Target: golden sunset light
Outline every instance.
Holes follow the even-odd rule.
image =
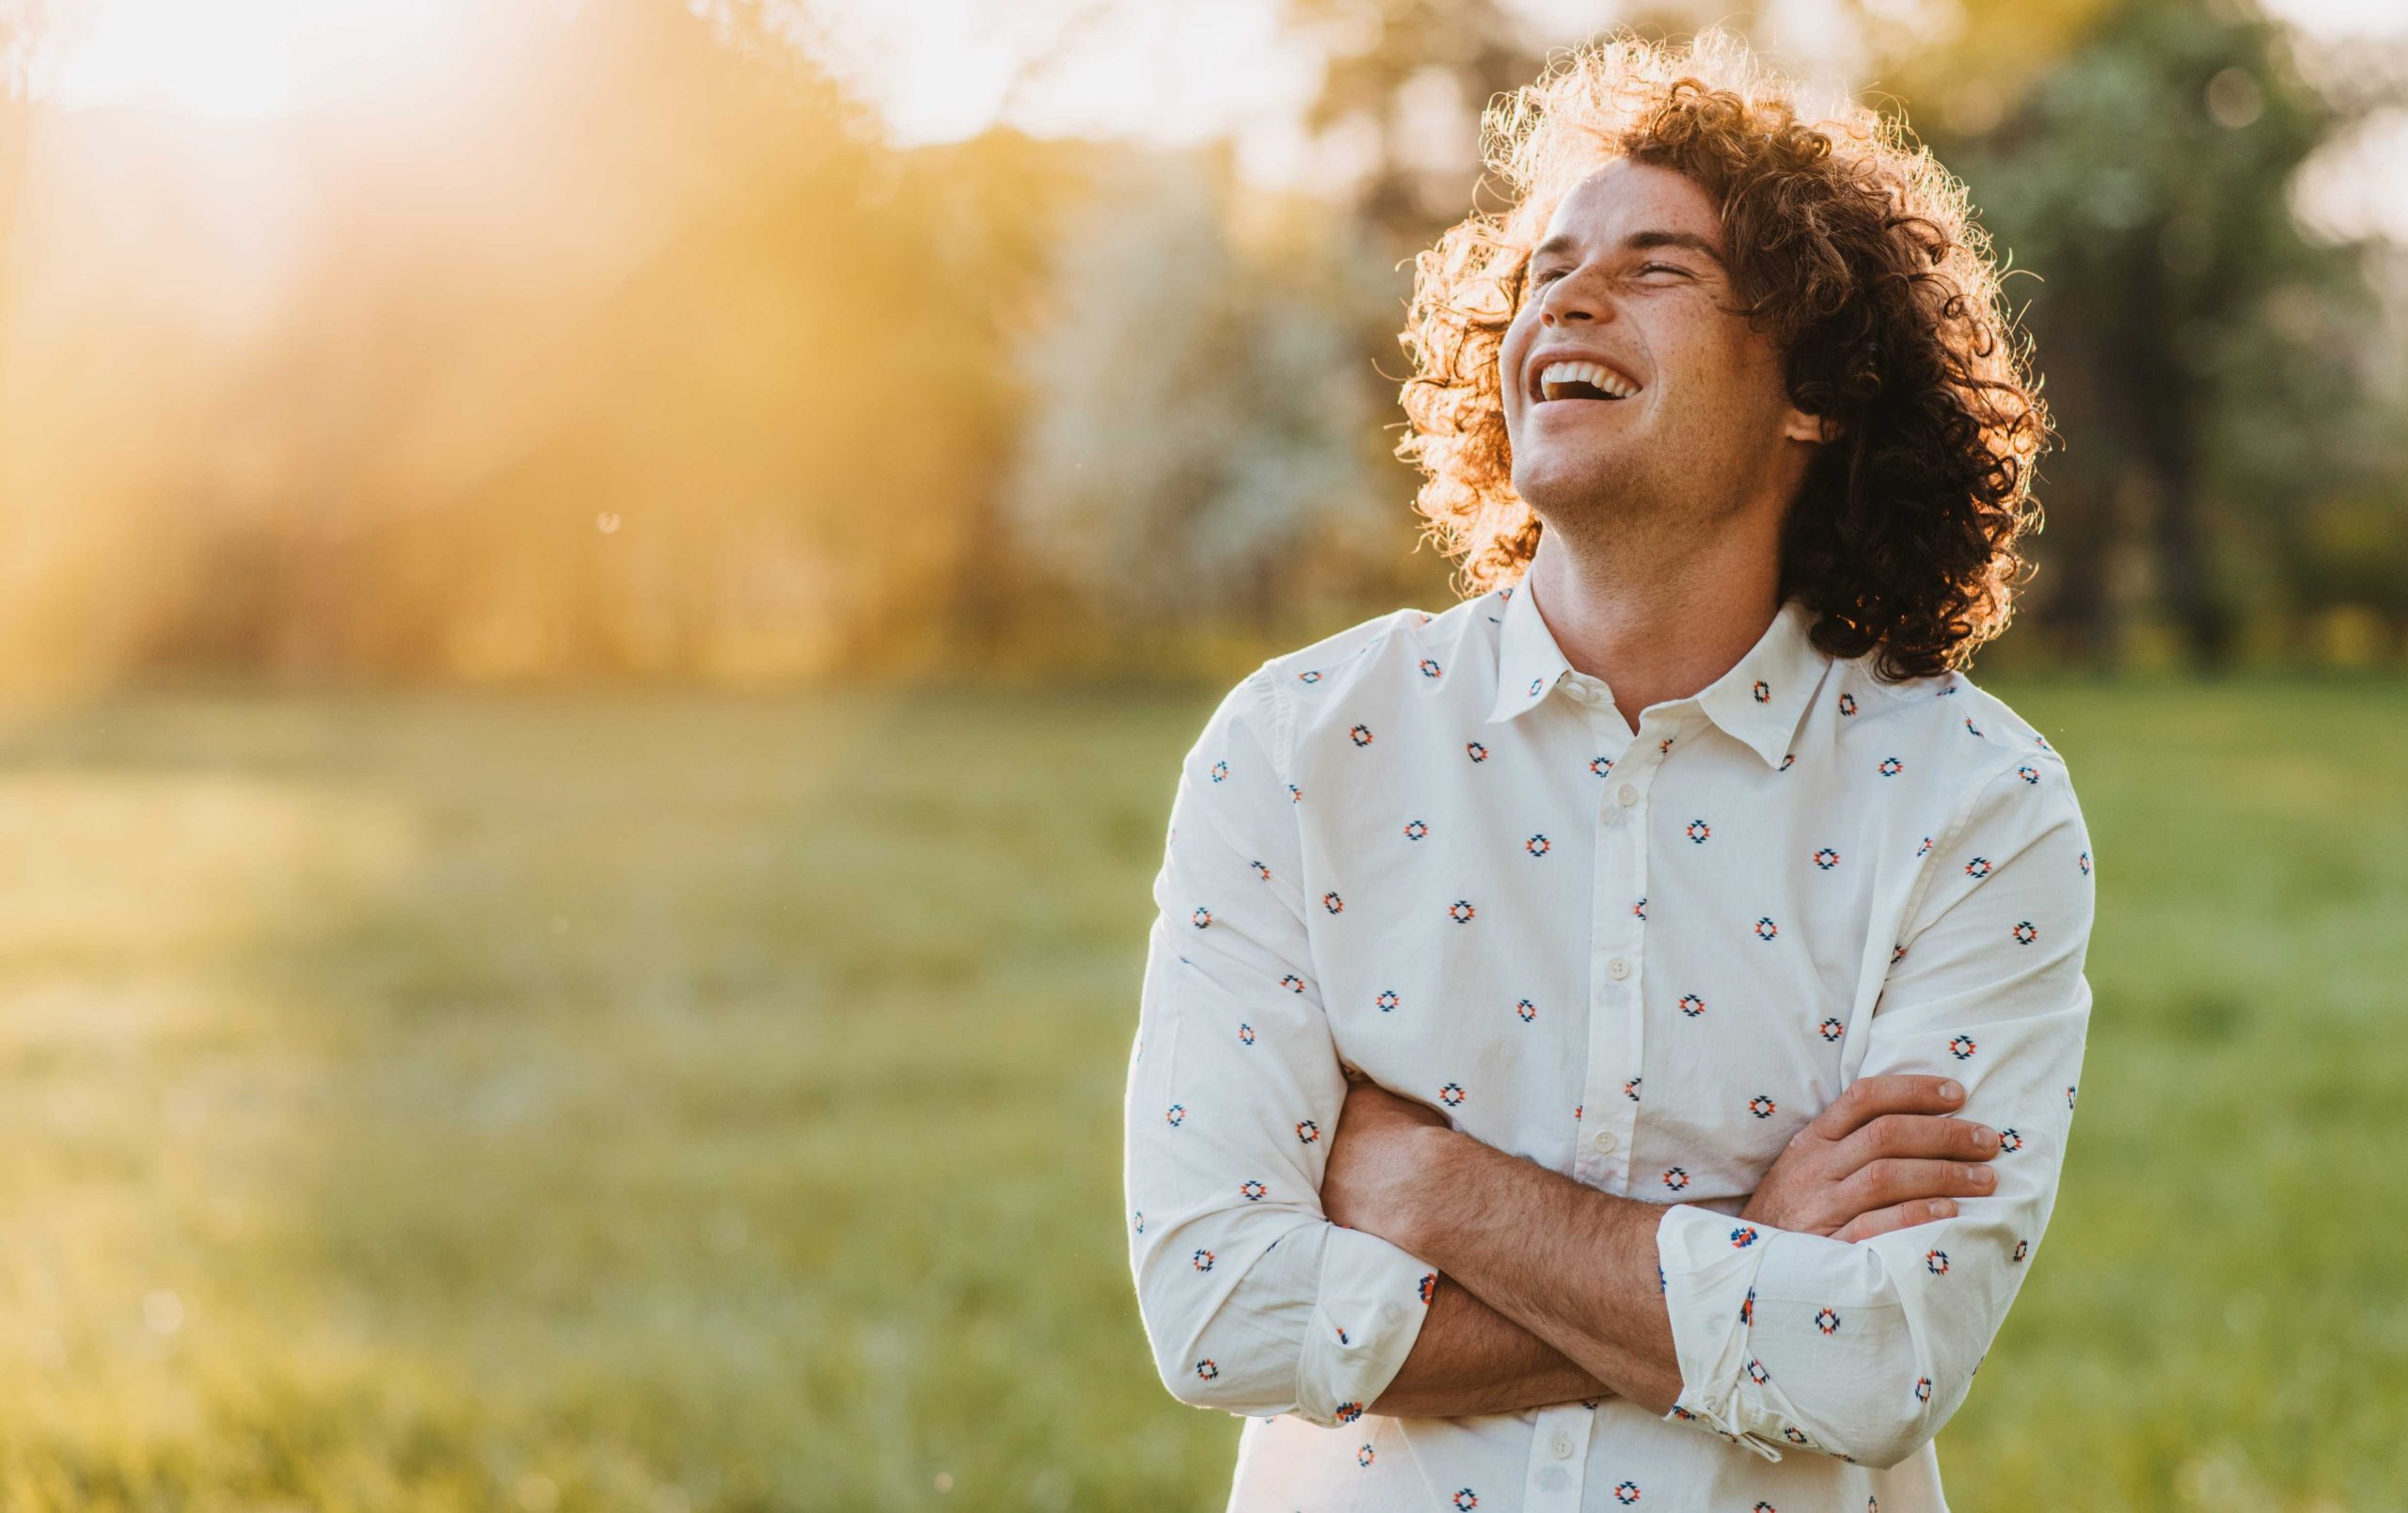
[[[2408,6],[2390,0],[0,0],[0,1508],[11,1513],[816,1513],[819,1509],[1549,1508],[2343,1509],[2408,1506],[2393,1224],[2408,956]]]

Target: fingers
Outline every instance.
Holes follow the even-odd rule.
[[[1807,1125],[1826,1139],[1842,1139],[1871,1120],[1885,1113],[1948,1114],[1963,1103],[1963,1087],[1950,1078],[1933,1075],[1894,1074],[1858,1078]]]
[[[1835,1233],[1831,1237],[1852,1243],[1882,1234],[1952,1217],[1957,1212],[1954,1201],[1942,1198],[1916,1200],[1889,1205],[1860,1216]]]
[[[1990,1195],[1996,1188],[1996,1173],[1992,1167],[1984,1163],[1934,1159],[1884,1159],[1871,1163],[1847,1179],[1840,1187],[1845,1202],[1861,1213],[1906,1201]]]
[[[1836,1152],[1842,1172],[1850,1171],[1880,1158],[1938,1157],[1960,1160],[1986,1160],[1999,1153],[1998,1132],[1977,1122],[1937,1115],[1889,1113],[1877,1116],[1841,1141]]]

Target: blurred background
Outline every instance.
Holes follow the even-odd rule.
[[[2038,568],[2011,631],[1973,669],[2067,756],[2100,856],[2090,1065],[2050,1249],[1940,1450],[1959,1509],[2408,1506],[2408,1293],[2398,1285],[2408,805],[2408,10],[2367,0],[1769,0],[1760,11],[1545,0],[0,0],[0,1503],[13,1508],[1218,1508],[1241,1420],[1178,1405],[1152,1377],[1118,1221],[1118,1104],[1176,762],[1223,690],[1264,658],[1398,605],[1446,606],[1450,565],[1418,539],[1396,394],[1411,255],[1474,203],[1479,106],[1595,29],[1737,27],[1780,67],[1904,116],[1983,208],[2067,444],[2042,465]]]

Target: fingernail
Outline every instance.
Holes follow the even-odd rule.
[[[1963,1088],[1957,1083],[1952,1080],[1942,1082],[1939,1091],[1945,1101],[1954,1102],[1963,1098]]]
[[[1952,1217],[1956,1212],[1956,1206],[1952,1201],[1941,1199],[1931,1202],[1928,1206],[1930,1214],[1935,1218],[1943,1218]]]
[[[1974,1186],[1987,1187],[1995,1182],[1995,1172],[1988,1167],[1983,1166],[1972,1169],[1972,1179]]]
[[[1999,1133],[1987,1127],[1980,1127],[1975,1132],[1975,1144],[1986,1150],[1995,1150],[1999,1142]]]

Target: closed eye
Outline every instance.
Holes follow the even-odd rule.
[[[1641,274],[1658,271],[1679,274],[1685,277],[1694,277],[1690,270],[1675,265],[1652,263],[1640,267],[1637,271]],[[1531,280],[1533,286],[1543,285],[1563,276],[1564,269],[1557,268],[1547,268],[1534,275]]]

